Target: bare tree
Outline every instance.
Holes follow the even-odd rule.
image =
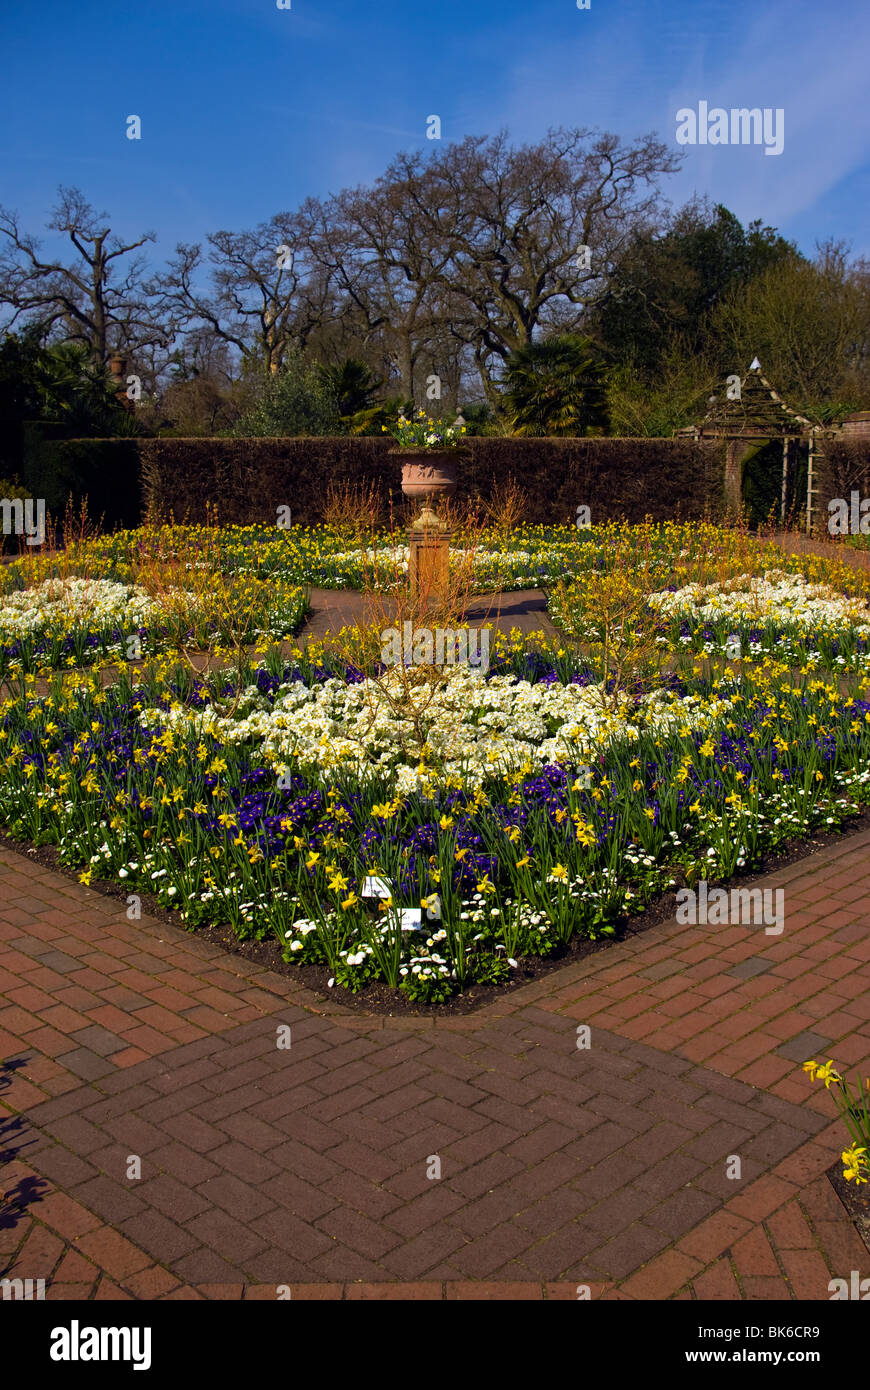
[[[78,189],[61,186],[48,228],[67,236],[76,254],[70,263],[43,258],[38,239],[22,231],[16,214],[0,208],[0,233],[4,239],[0,253],[0,303],[9,309],[3,325],[8,330],[20,322],[40,322],[49,334],[54,329],[62,330],[64,338],[85,344],[95,366],[103,367],[114,352],[134,356],[148,347],[170,343],[174,331],[171,323],[159,321],[145,283],[145,258],[133,254],[154,238],[150,231],[130,243],[112,234],[106,214],[97,212]]]
[[[633,231],[652,224],[660,209],[659,178],[678,169],[681,157],[651,135],[625,145],[615,135],[579,130],[551,130],[539,144],[513,148],[504,133],[490,139],[470,137],[427,162],[419,153],[400,155],[386,175],[400,191],[415,221],[428,230],[428,243],[443,247],[446,254],[435,277],[457,302],[465,305],[465,323],[454,320],[454,328],[470,344],[486,393],[495,401],[497,372],[511,351],[531,341],[537,331],[556,321],[564,328],[579,328],[584,312],[607,296],[610,271]]]
[[[187,327],[200,325],[235,349],[249,365],[257,365],[273,375],[279,371],[289,351],[304,348],[311,333],[327,312],[328,289],[310,264],[306,231],[311,219],[283,212],[247,232],[220,231],[209,235],[207,256],[200,244],[179,244],[166,272],[154,281],[154,290],[159,293],[166,313],[177,315]],[[207,272],[211,274],[209,289],[202,282]]]
[[[433,292],[450,250],[429,235],[430,229],[416,218],[413,208],[388,173],[371,188],[347,189],[326,203],[305,205],[310,219],[310,245],[313,261],[338,297],[338,317],[361,338],[364,350],[378,343],[381,358],[395,387],[410,399],[414,396],[419,358],[443,324]]]

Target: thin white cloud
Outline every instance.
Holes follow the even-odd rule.
[[[866,117],[867,55],[870,50],[870,10],[850,3],[829,19],[826,14],[823,36],[818,33],[818,13],[813,29],[782,24],[782,14],[755,18],[743,34],[741,44],[723,49],[724,61],[709,63],[702,83],[694,71],[671,90],[669,104],[671,123],[679,106],[695,106],[701,98],[713,105],[783,108],[786,147],[780,156],[766,156],[760,147],[687,147],[686,170],[679,181],[707,192],[742,216],[756,216],[763,207],[765,218],[780,223],[812,208],[824,195],[870,159],[870,122]]]
[[[682,172],[664,183],[665,194],[678,205],[697,192],[724,203],[744,220],[760,216],[779,226],[811,214],[834,189],[870,163],[870,120],[867,116],[867,56],[870,51],[870,7],[865,0],[840,0],[824,9],[814,0],[778,0],[766,6],[678,5],[659,7],[646,23],[637,9],[623,27],[578,28],[567,40],[526,32],[520,58],[507,69],[468,129],[485,131],[508,127],[515,139],[533,140],[551,125],[601,126],[628,138],[654,130],[675,148],[676,111],[704,99],[712,106],[781,107],[785,113],[785,148],[781,156],[766,156],[761,147],[682,147],[687,157]]]

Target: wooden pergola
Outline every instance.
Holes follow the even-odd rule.
[[[700,440],[724,440],[726,445],[725,474],[725,500],[727,509],[736,514],[742,507],[742,467],[748,456],[764,443],[779,438],[782,442],[782,482],[780,517],[785,520],[791,448],[796,443],[807,442],[809,450],[808,463],[806,530],[811,531],[815,494],[815,463],[819,453],[818,440],[824,429],[790,408],[763,374],[759,361],[755,357],[744,378],[736,374],[728,377],[719,394],[710,397],[708,412],[699,423],[677,432],[680,436]]]

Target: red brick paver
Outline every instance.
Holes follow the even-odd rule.
[[[669,921],[586,958],[461,1019],[371,1017],[316,999],[301,986],[148,917],[130,924],[121,902],[0,849],[0,1150],[0,1269],[7,1278],[45,1278],[49,1297],[92,1298],[293,1298],[518,1299],[580,1298],[827,1299],[830,1278],[870,1273],[870,1257],[824,1174],[844,1143],[831,1097],[802,1076],[800,1062],[817,1054],[865,1069],[870,1063],[870,834],[859,832],[765,880],[785,891],[785,931],[778,937],[752,927],[688,927]],[[592,1027],[591,1049],[575,1046],[580,1022]],[[275,1047],[280,1024],[292,1027],[289,1052]],[[726,1165],[737,1156],[741,1178],[726,1177]]]

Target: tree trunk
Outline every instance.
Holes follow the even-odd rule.
[[[414,355],[409,335],[402,333],[398,338],[398,344],[395,356],[396,366],[400,376],[402,393],[410,400],[414,401]]]
[[[107,362],[107,333],[104,298],[105,276],[105,263],[103,255],[103,238],[99,237],[95,239],[92,263],[92,286],[91,297],[93,313],[93,325],[94,335],[91,347],[93,360],[96,367],[103,368]]]

